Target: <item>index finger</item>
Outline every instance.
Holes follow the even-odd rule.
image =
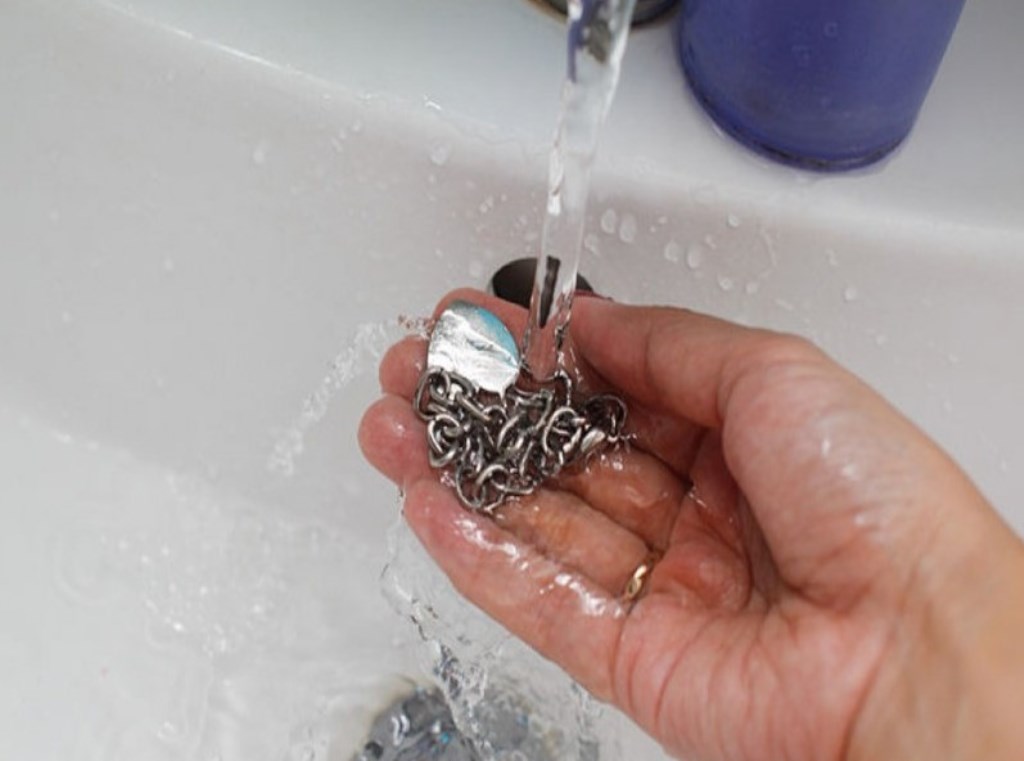
[[[736,380],[760,363],[780,361],[787,356],[804,355],[804,359],[824,356],[809,343],[793,336],[744,327],[709,316],[671,307],[632,307],[605,301],[587,299],[576,302],[572,333],[574,344],[584,359],[608,382],[648,406],[707,427],[721,428]]]

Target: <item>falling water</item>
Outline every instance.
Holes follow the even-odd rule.
[[[448,734],[459,741],[443,755],[444,748],[424,731],[381,744],[386,751],[406,750],[408,754],[370,756],[379,759],[435,759],[445,761],[616,761],[621,757],[617,719],[605,711],[566,674],[525,645],[459,595],[453,593],[450,585],[403,520],[395,524],[389,535],[389,559],[381,579],[384,594],[402,617],[414,623],[421,641],[418,655],[447,708],[434,701],[430,723],[453,723],[457,730]],[[401,717],[407,712],[389,710],[381,718]]]
[[[448,748],[446,758],[523,759],[573,759],[577,761],[617,758],[617,743],[609,732],[611,725],[574,682],[450,592],[449,586],[418,545],[403,522],[392,532],[390,561],[382,579],[385,591],[397,610],[415,623],[427,647],[426,660],[449,707],[461,746]],[[523,339],[524,365],[536,379],[551,377],[559,363],[562,338],[568,325],[580,256],[590,175],[599,136],[616,87],[635,0],[573,0],[569,3],[568,66],[556,136],[550,160],[547,211],[527,330]],[[424,731],[401,741],[382,744],[371,738],[367,746],[380,759],[377,749],[429,746],[435,754],[441,746]],[[434,728],[444,730],[449,720],[447,712],[434,711],[429,714]],[[383,728],[406,713],[402,706],[379,719]],[[426,692],[409,697],[418,707],[430,702]]]
[[[523,340],[524,364],[535,378],[549,378],[557,367],[562,340],[568,326],[581,249],[590,176],[600,132],[610,107],[617,85],[629,27],[636,0],[570,0],[569,9],[567,77],[563,86],[561,110],[549,166],[549,189],[541,249],[531,301],[529,322]]]

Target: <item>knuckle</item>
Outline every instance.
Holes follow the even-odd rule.
[[[795,335],[776,333],[766,333],[755,338],[750,345],[736,355],[732,366],[727,371],[722,417],[747,425],[754,419],[775,419],[780,414],[795,414],[798,410],[819,404],[822,390],[833,389],[835,376],[832,370],[833,366],[828,357],[809,340]]]
[[[769,333],[754,340],[747,350],[739,353],[731,373],[733,390],[743,387],[759,387],[778,391],[789,386],[792,381],[812,374],[817,375],[827,371],[829,361],[822,351],[807,339],[796,335]]]
[[[766,367],[819,364],[824,356],[821,351],[816,345],[806,338],[792,334],[776,333],[768,333],[757,341],[749,357],[755,366]]]

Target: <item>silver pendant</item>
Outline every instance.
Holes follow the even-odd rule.
[[[466,301],[454,301],[441,315],[433,329],[428,349],[427,367],[457,373],[480,389],[501,396],[517,380],[520,370],[520,356],[515,340],[503,322],[490,311]]]

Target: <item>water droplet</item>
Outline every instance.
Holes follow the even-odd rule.
[[[760,288],[760,283],[757,281],[748,281],[745,286],[745,293],[748,295],[753,295],[759,292]]]
[[[488,196],[480,205],[478,209],[481,214],[486,214],[493,209],[495,205],[495,201],[493,196]]]
[[[546,208],[546,212],[549,218],[559,217],[562,212],[562,201],[561,192],[555,191],[548,195]]]
[[[775,238],[771,232],[763,226],[758,229],[758,236],[768,253],[772,268],[778,268],[778,254],[775,242]]]
[[[170,258],[165,258],[162,263],[162,267],[165,273],[173,273],[176,267],[174,260]]]
[[[947,354],[947,360],[951,365],[955,365],[961,363],[961,357],[955,353],[951,352]]]
[[[713,235],[712,236],[710,233],[704,236],[704,243],[709,249],[713,251],[717,249],[717,242]]]
[[[825,38],[834,39],[839,36],[839,30],[840,26],[838,21],[828,21],[823,26],[823,31]]]
[[[472,260],[469,265],[469,274],[472,279],[478,279],[482,277],[484,273],[484,267],[483,263],[477,260]]]
[[[627,213],[623,215],[619,229],[619,239],[624,243],[630,244],[635,241],[638,225],[636,217],[633,214]]]
[[[618,215],[614,209],[609,208],[604,211],[600,218],[600,226],[603,232],[610,235],[616,232],[618,225]]]
[[[834,249],[829,248],[825,250],[825,254],[828,262],[831,267],[836,268],[839,266],[838,256]]]
[[[952,413],[953,409],[953,405],[951,400],[947,398],[944,398],[942,404],[943,409],[946,414]]]
[[[265,165],[270,148],[270,144],[268,140],[264,139],[259,142],[254,148],[252,154],[252,161],[255,165],[260,166]]]
[[[363,132],[364,126],[363,121],[358,119],[350,125],[350,129],[351,133],[357,135]]]
[[[740,217],[734,213],[730,213],[727,217],[727,224],[729,228],[733,229],[737,229],[741,227],[742,221]]]
[[[664,215],[657,217],[657,223],[659,226],[663,226],[667,224],[668,222],[668,217]]]
[[[683,250],[682,246],[674,240],[670,240],[666,245],[663,251],[663,254],[666,261],[674,263],[678,263],[682,259]]]
[[[60,219],[60,213],[58,209],[54,208],[48,212],[48,220],[52,223],[57,223]]]
[[[796,308],[794,304],[786,299],[781,298],[777,298],[773,301],[779,308],[789,312],[794,312]]]
[[[63,311],[60,316],[61,322],[66,325],[72,324],[74,318],[72,314],[67,311]]]
[[[452,151],[452,146],[447,143],[437,143],[430,149],[430,159],[433,164],[437,166],[444,166],[450,158]]]
[[[880,347],[886,345],[888,342],[888,337],[884,334],[879,333],[875,335],[874,341],[876,345]]]
[[[718,280],[717,278],[719,288],[723,291],[728,292],[733,290],[735,283],[731,277],[723,275],[719,275]]]
[[[850,303],[856,301],[859,297],[859,293],[855,286],[851,285],[846,287],[843,293],[843,298],[845,302]]]
[[[172,742],[179,737],[180,731],[178,727],[173,723],[165,720],[157,732],[157,737],[164,742]]]
[[[589,233],[585,235],[583,242],[584,249],[593,255],[598,257],[601,255],[599,237],[593,233]]]
[[[703,250],[696,244],[692,244],[687,248],[686,259],[686,265],[692,270],[696,270],[702,265],[704,258]]]

